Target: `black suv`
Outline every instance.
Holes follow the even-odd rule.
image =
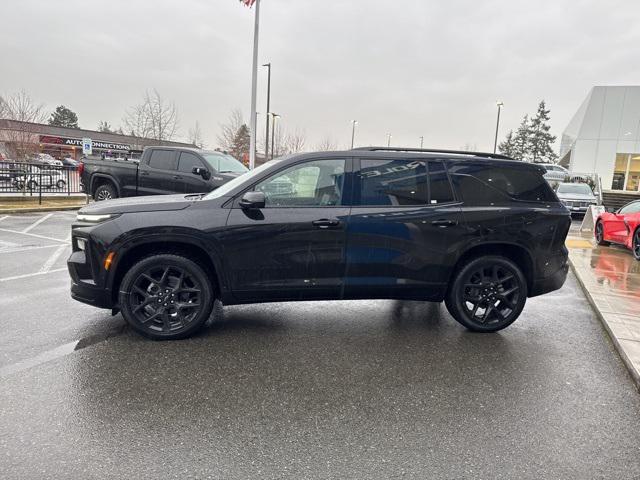
[[[565,240],[570,224],[570,215],[543,178],[544,168],[491,154],[434,150],[367,148],[347,151],[298,154],[271,161],[207,194],[178,195],[111,200],[82,208],[72,228],[73,253],[68,261],[72,298],[95,306],[119,311],[135,330],[153,339],[178,339],[193,334],[208,320],[216,298],[226,304],[284,301],[382,298],[444,302],[454,318],[473,331],[492,332],[510,325],[520,314],[527,299],[562,287],[568,270]]]

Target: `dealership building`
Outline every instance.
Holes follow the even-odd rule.
[[[74,128],[58,127],[45,124],[22,122],[6,119],[0,119],[0,157],[12,158],[18,150],[26,150],[33,153],[45,153],[59,159],[67,157],[71,157],[76,160],[82,157],[82,138],[91,138],[93,155],[99,155],[103,154],[116,157],[138,158],[144,147],[160,145],[194,147],[194,145],[180,142],[164,141],[127,135]]]
[[[596,173],[600,178],[603,191],[612,194],[627,194],[631,197],[640,193],[640,86],[597,86],[592,88],[564,131],[561,140],[559,163],[575,173]]]

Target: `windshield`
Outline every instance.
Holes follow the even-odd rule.
[[[252,178],[276,163],[277,162],[272,160],[250,171],[239,176],[208,193],[203,199],[213,199],[225,196],[239,185],[247,181],[248,182]]]
[[[238,173],[243,173],[248,171],[247,167],[230,155],[226,155],[219,153],[203,153],[202,155],[210,166],[219,173],[231,172]]]
[[[579,194],[592,196],[593,194],[591,188],[586,184],[559,184],[557,192],[559,194],[563,193],[570,194]]]

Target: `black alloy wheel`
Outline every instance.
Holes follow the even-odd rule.
[[[171,254],[158,254],[144,259],[133,266],[124,278],[121,285],[119,299],[123,315],[131,327],[140,333],[152,339],[175,339],[184,338],[194,333],[204,325],[212,310],[214,297],[210,278],[202,268],[188,258]]]
[[[112,185],[108,184],[105,184],[98,186],[94,193],[94,201],[101,201],[113,199],[118,197],[115,189]]]
[[[445,301],[449,311],[456,320],[470,330],[480,332],[495,332],[508,326],[517,319],[525,305],[527,296],[527,284],[523,274],[518,266],[508,258],[497,256],[478,257],[470,262],[458,271]]]
[[[632,243],[632,249],[633,255],[636,260],[640,260],[640,228],[637,228],[634,233]]]
[[[601,221],[598,221],[596,224],[595,231],[595,235],[596,241],[598,245],[606,246],[610,243],[606,241],[604,239],[604,229],[603,225]]]

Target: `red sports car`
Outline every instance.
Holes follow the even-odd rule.
[[[603,213],[598,217],[595,228],[595,236],[596,240],[599,245],[606,245],[613,243],[623,245],[632,251],[635,259],[640,261],[640,200],[636,200],[626,205],[614,213]]]

